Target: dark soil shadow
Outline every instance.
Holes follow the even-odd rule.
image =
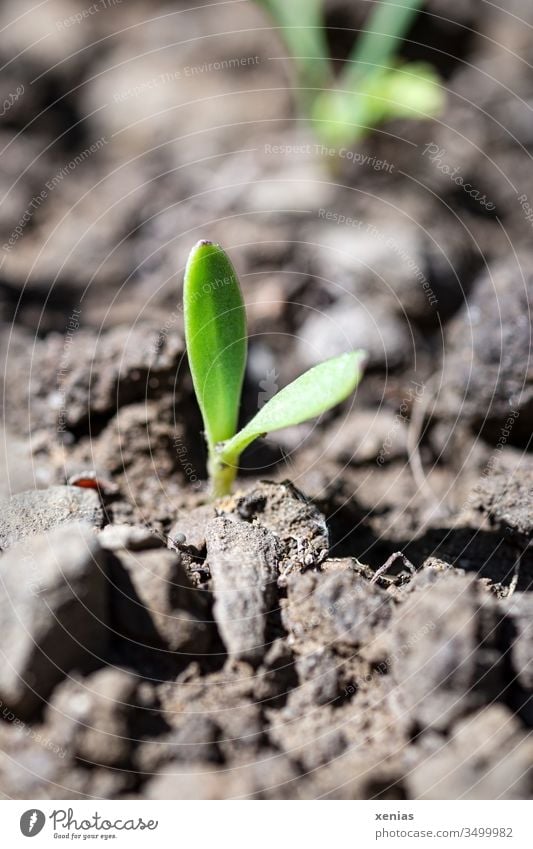
[[[110,578],[113,589],[110,614],[112,635],[111,646],[112,661],[132,669],[140,676],[152,682],[172,681],[186,668],[193,659],[199,662],[200,666],[212,669],[223,665],[226,655],[222,644],[218,645],[215,630],[210,643],[210,652],[204,656],[191,648],[191,654],[172,652],[163,642],[149,611],[140,598],[127,571],[116,557],[111,559]],[[131,622],[131,631],[123,626],[125,622]],[[212,615],[206,610],[206,617]]]
[[[466,527],[464,528],[444,528],[430,529],[419,538],[407,541],[399,547],[416,566],[421,565],[422,561],[431,556],[441,559],[470,573],[474,573],[493,582],[508,586],[518,571],[518,583],[516,589],[520,591],[531,591],[533,587],[533,552],[524,548],[512,537],[506,538],[498,534]]]

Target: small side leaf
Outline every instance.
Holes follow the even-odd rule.
[[[187,351],[195,392],[202,413],[208,444],[212,450],[216,443],[229,439],[235,434],[246,360],[247,347],[245,310],[237,276],[229,259],[221,247],[207,241],[201,241],[191,251],[186,267],[184,285],[184,320]]]
[[[425,118],[439,114],[443,109],[445,100],[442,83],[432,66],[422,62],[410,62],[387,74],[383,91],[383,95],[387,100],[386,118],[396,117]]]
[[[310,369],[286,387],[281,390],[265,404],[252,420],[235,436],[221,447],[219,454],[221,460],[229,464],[235,463],[244,449],[257,438],[267,433],[289,427],[318,416],[344,400],[355,390],[361,378],[366,357],[365,352],[359,350],[330,359]]]
[[[383,122],[392,118],[401,117],[424,119],[439,114],[444,105],[443,87],[437,74],[431,66],[421,62],[411,62],[395,68],[372,72],[360,79],[356,90],[332,90],[323,92],[315,101],[313,114],[317,131],[326,143],[339,144],[355,141]]]

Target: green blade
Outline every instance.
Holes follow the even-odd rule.
[[[266,8],[276,23],[280,26],[285,43],[298,68],[300,77],[304,86],[323,88],[328,84],[331,74],[329,59],[329,50],[326,39],[323,18],[323,0],[258,0],[259,4]]]
[[[219,442],[229,439],[235,434],[247,353],[246,322],[245,310],[237,276],[229,259],[221,247],[207,241],[201,241],[191,251],[186,267],[184,285],[184,317],[187,352],[195,391],[203,418],[208,446],[212,449]]]
[[[363,31],[357,39],[354,47],[349,57],[340,87],[346,89],[356,89],[360,77],[374,71],[385,69],[393,56],[398,53],[402,42],[408,30],[425,0],[382,0],[372,8]]]
[[[310,369],[286,387],[281,390],[265,404],[248,425],[224,445],[219,453],[220,460],[228,464],[233,464],[247,446],[257,438],[267,433],[298,424],[318,416],[344,400],[354,391],[361,379],[366,355],[364,351],[358,350],[328,360]]]

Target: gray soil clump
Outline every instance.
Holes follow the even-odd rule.
[[[213,611],[230,659],[246,660],[255,665],[260,661],[266,650],[266,633],[268,616],[273,613],[277,599],[277,580],[280,556],[278,543],[275,536],[266,528],[232,521],[226,518],[216,518],[207,525],[207,559],[212,577],[215,601]]]
[[[1,560],[0,619],[4,641],[4,661],[1,666],[0,681],[0,699],[19,716],[27,718],[35,714],[42,701],[48,698],[56,685],[74,668],[83,670],[99,664],[104,659],[109,637],[109,585],[107,571],[107,557],[90,528],[83,524],[71,524],[14,546]]]
[[[100,528],[104,522],[104,514],[99,496],[95,490],[76,487],[58,486],[42,490],[32,490],[15,495],[0,504],[0,548],[6,549],[31,536],[45,532],[66,524],[82,521],[95,528]]]

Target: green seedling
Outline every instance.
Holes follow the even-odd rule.
[[[253,441],[270,433],[315,418],[346,399],[356,388],[361,378],[366,357],[362,350],[350,352],[326,361],[310,369],[271,398],[245,427],[237,432],[239,408],[247,355],[246,313],[237,275],[228,257],[221,247],[208,241],[201,241],[192,249],[186,267],[184,285],[184,316],[187,351],[194,388],[203,419],[208,452],[208,473],[214,498],[228,494],[235,478],[241,454]]]
[[[270,14],[279,28],[296,67],[302,110],[312,122],[318,137],[327,144],[347,144],[360,138],[387,120],[397,117],[420,118],[439,114],[443,107],[444,97],[438,74],[430,65],[420,62],[400,63],[396,57],[404,37],[423,4],[423,0],[387,0],[374,4],[365,27],[357,39],[345,65],[334,85],[331,64],[328,57],[323,20],[323,0],[291,2],[287,0],[257,0]]]
[[[323,23],[323,0],[257,0],[260,6],[264,7],[274,21],[280,28],[283,39],[294,62],[300,84],[298,94],[303,110],[308,111],[312,105],[312,98],[317,89],[322,89],[332,81],[332,70],[328,55],[328,48],[325,30]]]

